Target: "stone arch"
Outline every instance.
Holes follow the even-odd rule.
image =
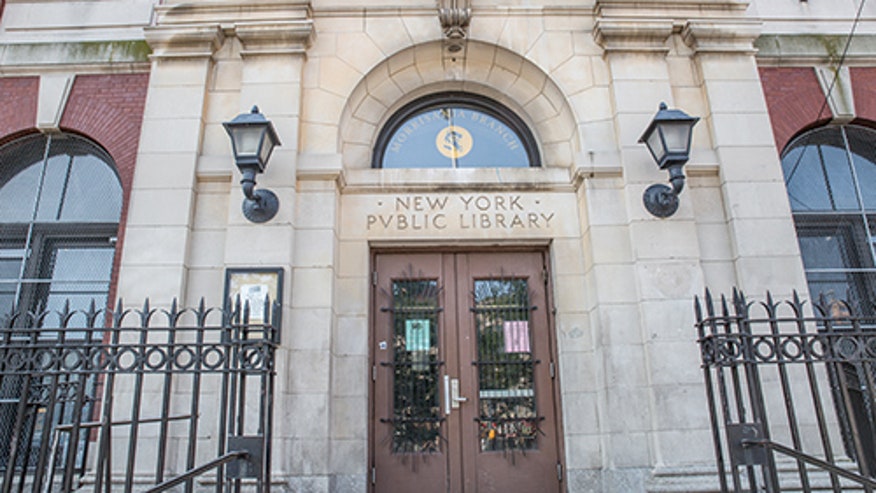
[[[465,57],[446,56],[441,42],[431,42],[409,47],[389,57],[366,74],[353,90],[344,107],[340,121],[339,144],[345,168],[367,168],[371,166],[372,150],[381,128],[392,115],[405,104],[424,95],[441,91],[466,91],[491,98],[503,104],[518,114],[529,127],[538,143],[544,167],[570,167],[579,146],[574,113],[563,93],[545,72],[520,55],[499,46],[470,40],[465,49]]]

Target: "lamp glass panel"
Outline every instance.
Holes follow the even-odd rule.
[[[661,133],[659,128],[655,128],[653,132],[650,134],[646,140],[646,144],[653,155],[655,160],[659,163],[662,160],[666,153],[663,143],[661,140]]]
[[[265,132],[264,138],[264,142],[261,147],[260,151],[259,160],[262,164],[262,166],[266,166],[267,163],[275,144],[274,140],[270,136],[269,132]]]
[[[659,124],[665,140],[667,153],[685,153],[689,150],[690,122],[664,122]]]
[[[259,154],[259,147],[263,133],[265,129],[259,126],[246,126],[236,128],[232,131],[235,142],[235,148],[238,156],[254,156]]]

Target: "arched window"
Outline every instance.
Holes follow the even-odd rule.
[[[112,160],[107,153],[93,143],[74,135],[34,135],[19,139],[0,147],[0,314],[8,314],[13,307],[19,310],[60,309],[68,298],[73,309],[85,309],[93,298],[100,308],[106,303],[115,251],[115,242],[122,203],[122,188]]]
[[[812,130],[801,135],[788,145],[782,156],[782,165],[811,296],[815,299],[824,296],[829,300],[846,300],[862,308],[870,307],[876,296],[876,176],[876,131],[860,126],[830,126]]]
[[[519,117],[506,107],[490,99],[468,93],[448,92],[427,96],[405,106],[390,119],[381,132],[374,150],[373,168],[475,168],[508,167],[535,167],[540,165],[537,147],[530,131]]]

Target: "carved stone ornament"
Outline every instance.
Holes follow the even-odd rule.
[[[470,0],[439,0],[439,17],[447,44],[448,50],[453,53],[461,51],[466,37],[471,18]]]

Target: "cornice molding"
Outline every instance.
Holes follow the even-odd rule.
[[[193,3],[159,5],[155,7],[156,25],[164,26],[181,24],[185,25],[200,24],[219,24],[224,27],[236,24],[258,22],[280,23],[285,21],[304,20],[313,19],[309,1],[286,0],[259,0],[251,3],[213,1]]]
[[[598,0],[594,6],[594,12],[597,16],[612,17],[650,17],[687,18],[694,17],[701,18],[718,16],[723,17],[731,16],[736,17],[744,15],[751,0]]]
[[[234,33],[241,42],[241,56],[288,54],[303,54],[312,43],[314,32],[312,20],[294,20],[275,23],[239,23],[234,25]]]
[[[753,54],[757,52],[754,44],[761,33],[762,25],[761,21],[749,21],[740,19],[728,21],[692,20],[686,23],[681,33],[683,41],[696,53],[724,53]]]
[[[144,29],[145,39],[153,52],[150,58],[158,59],[201,58],[210,57],[221,47],[225,37],[218,24],[213,25],[174,26],[158,27],[149,27]]]
[[[129,70],[137,72],[148,70],[151,51],[146,42],[142,40],[126,41],[84,42],[55,42],[49,41],[37,43],[0,43],[0,75],[32,74],[37,75],[48,72],[103,73]]]
[[[666,42],[673,32],[673,25],[671,21],[663,21],[644,19],[597,19],[593,32],[594,39],[607,52],[643,52],[668,53],[669,48]]]
[[[153,58],[170,58],[210,56],[221,47],[226,35],[238,37],[242,45],[241,56],[288,54],[302,53],[311,45],[314,33],[310,1],[282,0],[259,0],[252,3],[224,2],[212,2],[160,5],[155,7],[156,19],[155,27],[146,28],[146,38],[153,51]]]
[[[831,66],[838,61],[844,49],[848,38],[847,34],[764,34],[758,38],[754,44],[758,51],[757,58],[760,65],[772,66],[791,65],[824,65]],[[876,34],[856,34],[849,46],[845,61],[847,65],[864,64],[872,64],[876,59]]]

